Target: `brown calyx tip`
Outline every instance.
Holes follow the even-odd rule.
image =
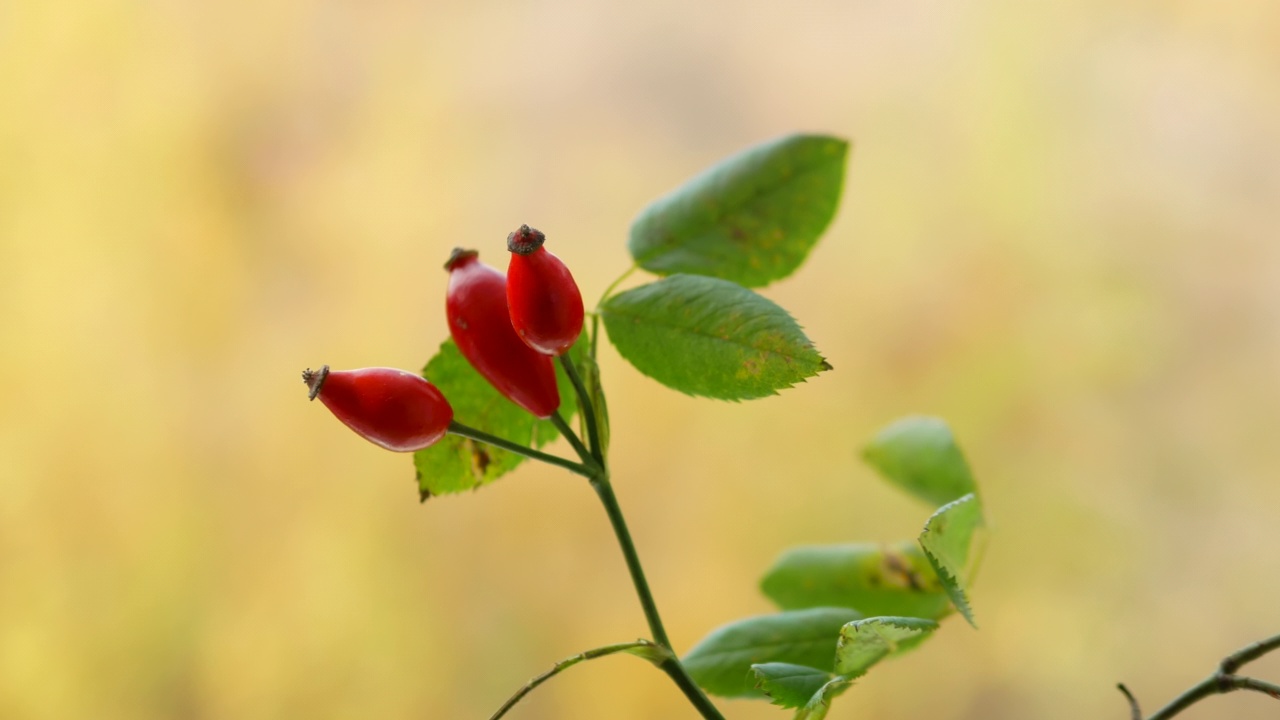
[[[517,230],[509,234],[507,244],[509,251],[521,255],[527,255],[542,247],[545,241],[545,236],[541,231],[531,228],[526,224],[522,224]]]
[[[314,371],[309,368],[303,371],[302,376],[304,383],[308,385],[309,391],[309,400],[314,400],[319,393],[328,375],[330,370],[328,365],[324,365],[319,370]]]
[[[447,261],[444,265],[445,271],[451,271],[468,260],[477,258],[479,253],[473,249],[466,249],[459,247],[455,247],[452,251]]]

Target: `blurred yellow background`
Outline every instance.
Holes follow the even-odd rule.
[[[504,235],[523,221],[544,229],[591,299],[627,266],[626,226],[646,203],[731,152],[793,130],[835,133],[856,142],[838,220],[797,275],[763,290],[798,318],[836,370],[775,398],[736,405],[689,399],[650,383],[606,348],[601,357],[613,415],[615,483],[674,641],[683,651],[720,622],[770,610],[755,582],[788,545],[914,537],[928,512],[878,480],[856,460],[861,442],[904,413],[947,417],[974,463],[994,524],[974,601],[980,632],[953,618],[922,651],[878,668],[836,704],[830,718],[1124,718],[1121,680],[1152,710],[1209,672],[1223,654],[1280,628],[1280,4],[1267,0],[1230,2],[675,2],[134,2],[0,3],[0,371],[10,385],[0,406],[0,718],[484,718],[526,679],[579,649],[638,638],[646,629],[603,514],[583,481],[533,466],[478,492],[418,504],[410,461],[361,441],[307,399],[298,374],[307,365],[420,367],[445,336],[443,260],[454,245],[476,246],[501,263]],[[535,692],[510,718],[696,718],[664,675],[621,656],[579,666]],[[1206,702],[1185,718],[1275,718],[1274,701],[1243,693]],[[765,703],[723,702],[730,718],[789,718]],[[1280,681],[1280,661],[1257,669]]]

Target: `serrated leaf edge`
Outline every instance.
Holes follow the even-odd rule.
[[[795,720],[819,720],[824,717],[829,710],[831,701],[840,695],[853,684],[855,679],[844,675],[837,675],[821,687],[814,695],[806,705],[798,709]]]
[[[681,277],[706,278],[732,284],[753,294],[769,303],[779,311],[786,320],[792,324],[804,342],[797,345],[812,352],[817,358],[815,369],[812,373],[769,389],[767,393],[741,395],[730,397],[693,392],[673,386],[636,365],[633,361],[620,351],[624,360],[643,375],[671,389],[691,397],[699,397],[732,402],[757,399],[778,395],[779,391],[793,388],[824,372],[834,369],[830,362],[818,350],[815,344],[804,331],[803,327],[789,311],[753,289],[735,281],[716,276],[680,272],[659,276],[658,280],[609,296],[597,309],[597,313],[604,319],[606,334],[616,350],[618,345],[607,331],[611,316],[617,320],[642,321],[701,338],[734,346],[741,349],[779,359],[788,365],[806,360],[800,356],[760,348],[707,333],[667,323],[655,322],[645,317],[618,311],[611,303],[631,292],[662,282]]]
[[[755,663],[750,666],[749,670],[756,678],[754,687],[770,699],[770,704],[788,709],[794,707],[802,707],[797,705],[789,705],[779,700],[764,687],[769,682],[778,678],[767,678],[758,668],[769,663]],[[825,675],[827,679],[820,688],[825,687],[827,683],[836,676],[832,673],[808,666],[796,665],[792,663],[771,663],[775,664],[784,664],[791,665],[809,670],[816,674]]]
[[[925,548],[922,542],[922,549],[935,572],[942,581],[944,589],[958,611],[974,629],[978,629],[970,603],[956,576],[949,572],[935,556],[932,552]]]
[[[938,508],[927,521],[917,541],[930,564],[942,582],[944,589],[959,612],[974,629],[978,628],[968,599],[957,575],[949,571],[924,542],[933,520],[955,507],[968,502],[980,503],[975,492],[971,492]]]
[[[881,626],[888,626],[913,632],[910,638],[930,635],[938,629],[939,623],[932,619],[900,616],[878,616],[850,622],[842,627],[837,646],[837,669],[839,665],[840,651],[850,639],[845,632],[851,627],[856,634],[862,627]],[[843,676],[855,679],[864,675],[875,665],[898,650],[900,646],[900,642],[893,642],[877,634],[874,638],[885,642],[884,652],[866,667],[857,673],[845,672]]]

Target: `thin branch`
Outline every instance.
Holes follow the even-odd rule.
[[[585,447],[580,439],[564,419],[560,413],[556,410],[549,418],[553,424],[561,434],[570,444],[581,459],[585,466],[599,466],[598,462],[591,452]]]
[[[591,455],[597,463],[603,466],[604,462],[603,453],[600,443],[597,421],[592,400],[571,358],[565,352],[559,359],[578,396],[587,430]]]
[[[453,421],[448,428],[448,432],[509,451],[525,457],[561,467],[579,475],[589,478],[594,478],[597,473],[593,468],[519,444],[463,424]]]
[[[1124,695],[1129,702],[1131,713],[1131,720],[1142,720],[1142,716],[1140,707],[1135,697],[1123,683],[1118,683],[1117,687]]]
[[[1272,651],[1280,649],[1280,634],[1270,638],[1253,643],[1230,655],[1222,661],[1220,666],[1222,674],[1235,674],[1239,668],[1248,663],[1259,658]]]
[[[1149,720],[1168,720],[1201,700],[1211,696],[1241,690],[1250,690],[1263,693],[1280,700],[1280,686],[1250,678],[1216,672],[1181,695],[1165,707],[1150,716]]]
[[[614,289],[637,270],[639,269],[638,263],[633,263],[630,267],[611,283],[606,289],[596,304],[596,312],[598,313],[600,307],[610,296]]]
[[[491,716],[489,720],[499,720],[530,692],[544,682],[570,667],[584,661],[641,648],[648,648],[647,652],[638,654],[641,658],[651,654],[654,658],[664,657],[668,653],[650,641],[641,639],[633,642],[615,644],[592,649],[559,661],[549,670],[533,678],[518,690]],[[661,663],[646,657],[656,664],[661,667]]]
[[[1234,676],[1237,689],[1249,690],[1265,694],[1275,699],[1280,700],[1280,685],[1243,676]]]
[[[1240,667],[1280,648],[1280,634],[1249,645],[1223,659],[1217,671],[1180,695],[1163,708],[1150,716],[1147,720],[1168,720],[1201,700],[1211,696],[1241,690],[1260,692],[1280,701],[1280,685],[1234,674]],[[1118,686],[1128,699],[1135,719],[1140,718],[1137,701],[1123,684]]]

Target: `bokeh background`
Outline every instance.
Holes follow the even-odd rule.
[[[305,397],[298,371],[315,365],[420,367],[444,337],[442,262],[454,245],[478,246],[499,262],[504,235],[523,221],[545,229],[591,299],[628,266],[626,226],[647,202],[735,150],[797,129],[838,134],[856,142],[840,216],[799,274],[764,290],[799,319],[836,369],[777,397],[738,405],[686,398],[643,379],[606,346],[601,358],[613,413],[615,482],[674,641],[683,650],[720,622],[770,610],[755,582],[788,545],[913,537],[928,514],[857,462],[858,447],[882,425],[909,412],[948,418],[977,470],[994,524],[974,600],[980,632],[953,618],[922,651],[880,667],[837,703],[830,718],[1127,718],[1116,681],[1127,681],[1151,711],[1206,674],[1225,652],[1280,629],[1280,6],[1273,2],[762,1],[737,3],[193,1],[0,2],[0,627],[0,718],[484,718],[527,678],[580,649],[635,638],[646,630],[602,512],[582,481],[532,466],[476,493],[418,503],[409,460],[361,442]],[[696,718],[663,674],[622,656],[578,667],[535,692],[510,718]],[[1186,718],[1274,718],[1274,701],[1241,693],[1202,704]],[[724,702],[729,718],[787,718],[764,703]],[[1267,661],[1257,673],[1280,680],[1280,662]]]

